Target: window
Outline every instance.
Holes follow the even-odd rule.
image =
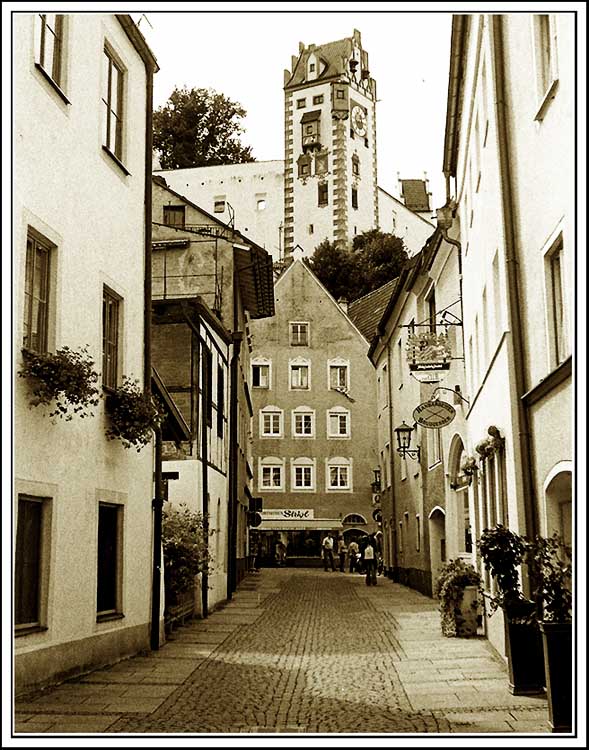
[[[352,158],[352,174],[355,176],[359,176],[360,174],[359,159],[357,155],[353,155]]]
[[[98,518],[97,571],[97,615],[104,615],[113,614],[120,612],[120,582],[122,547],[122,506],[105,503],[99,503]]]
[[[391,472],[390,468],[391,464],[390,443],[385,444],[384,459],[384,465],[385,469],[384,476],[384,487],[391,487]]]
[[[418,514],[417,513],[415,517],[416,521],[416,551],[420,551],[421,528],[421,522],[420,515]]]
[[[347,391],[349,387],[349,363],[338,363],[336,364],[329,364],[329,390]]]
[[[327,460],[327,490],[351,490],[351,461],[345,458],[335,458]]]
[[[539,103],[542,104],[557,78],[557,42],[556,15],[534,15],[534,43],[536,65],[537,91]],[[542,109],[535,119],[542,119]]]
[[[318,183],[318,206],[323,207],[328,205],[328,183]]]
[[[120,160],[122,159],[123,99],[123,82],[124,74],[122,68],[115,60],[109,48],[105,46],[103,59],[104,67],[103,94],[104,114],[103,145]]]
[[[50,77],[58,86],[62,86],[62,60],[63,38],[64,16],[59,14],[40,13],[36,19],[37,31],[36,40],[36,62]]]
[[[345,99],[345,90],[343,89],[336,89],[336,99],[341,100]]]
[[[292,472],[291,485],[293,490],[309,490],[313,491],[315,488],[315,467],[314,460],[309,458],[297,458],[292,460],[291,468]]]
[[[297,99],[297,103],[296,101],[297,107],[299,109],[304,108],[306,105],[306,99],[304,98],[300,98],[302,99]]]
[[[102,376],[103,386],[110,388],[116,388],[118,384],[119,335],[119,324],[120,298],[105,286],[103,292],[103,353]]]
[[[48,340],[48,321],[50,255],[51,248],[48,243],[41,241],[29,233],[27,241],[24,299],[23,334],[23,347],[31,351],[42,353],[47,352]]]
[[[426,299],[427,315],[429,326],[430,332],[436,334],[436,307],[435,290],[433,287]]]
[[[283,437],[283,411],[275,407],[266,407],[260,411],[260,434],[264,437]]]
[[[218,196],[214,198],[214,213],[224,213],[226,201],[224,196]]]
[[[313,224],[309,224],[308,227],[308,232],[310,235],[314,233],[314,226]]]
[[[224,386],[225,374],[222,366],[218,364],[217,371],[217,435],[222,438],[224,433],[224,399],[225,395]]]
[[[19,629],[41,626],[43,618],[42,609],[43,583],[43,572],[45,552],[43,546],[43,534],[46,523],[45,516],[49,499],[37,497],[19,496],[15,556],[15,583],[14,588],[15,610],[15,627]]]
[[[335,407],[327,412],[327,434],[328,438],[350,438],[350,425],[351,421],[350,416],[350,412],[342,407]]]
[[[315,174],[318,175],[326,174],[328,170],[328,156],[326,152],[321,154],[315,154]]]
[[[266,491],[284,491],[284,460],[276,457],[266,457],[259,460],[259,489]]]
[[[163,223],[168,226],[185,228],[185,206],[170,206],[163,206]]]
[[[290,324],[290,346],[309,346],[309,324],[306,322],[294,322]]]
[[[352,208],[357,209],[358,207],[358,192],[356,188],[352,188],[352,192],[351,196],[352,202]]]
[[[256,204],[256,210],[258,211],[262,211],[266,209],[266,199],[264,198],[258,198]]]
[[[212,425],[213,399],[213,359],[212,352],[207,348],[203,346],[202,353],[202,376],[203,380],[202,401],[206,416],[207,424],[210,428]]]
[[[315,95],[317,96],[313,96],[313,105],[318,105],[323,103],[324,101],[324,96],[322,95]]]
[[[297,158],[298,173],[298,177],[306,177],[310,176],[311,172],[311,154],[302,154]]]
[[[566,329],[566,319],[564,303],[565,298],[564,289],[563,247],[562,236],[559,236],[546,257],[547,275],[547,287],[548,318],[552,358],[552,366],[556,366],[563,362],[569,354],[569,350]]]
[[[294,364],[290,363],[290,388],[294,390],[303,389],[310,389],[310,368],[308,364],[300,364],[296,363]]]
[[[293,410],[292,415],[292,431],[293,437],[304,437],[311,438],[315,436],[315,412],[311,409],[305,406],[301,406]]]
[[[400,476],[402,481],[407,479],[407,461],[406,457],[400,456]]]
[[[501,302],[502,298],[501,289],[501,284],[499,270],[499,262],[498,253],[497,251],[494,257],[492,266],[493,286],[493,312],[495,320],[495,343],[498,342],[502,332],[502,325]]]
[[[310,63],[309,66],[309,70],[310,72],[314,72],[315,70],[315,65],[314,63]],[[316,98],[315,96],[314,99]]]
[[[436,465],[442,460],[442,448],[441,429],[429,429],[425,431],[427,436],[428,462],[429,467]]]
[[[252,363],[252,387],[257,388],[270,388],[270,363]]]

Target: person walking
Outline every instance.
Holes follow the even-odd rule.
[[[359,551],[359,547],[356,541],[352,540],[349,545],[348,549],[349,561],[349,572],[352,573],[356,572],[357,568],[357,558]]]
[[[333,553],[333,546],[334,548],[333,538],[329,532],[323,540],[322,547],[324,570],[328,572],[328,565],[330,566],[330,570],[334,572],[335,571]]]
[[[377,557],[376,544],[372,536],[368,541],[364,549],[364,563],[366,575],[366,585],[377,585],[376,569],[377,561]]]
[[[338,541],[339,570],[341,573],[345,572],[345,563],[346,555],[348,550],[347,546],[343,537],[340,537]]]

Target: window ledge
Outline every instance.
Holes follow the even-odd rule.
[[[127,169],[120,159],[107,147],[103,145],[102,150],[110,157],[126,176],[131,176],[131,173]]]
[[[428,466],[428,471],[431,471],[435,469],[441,465],[442,463],[442,459],[438,460],[434,463]]]
[[[15,629],[14,634],[15,638],[26,636],[35,633],[45,632],[49,629],[45,626],[33,625],[20,628],[17,626]]]
[[[120,612],[109,612],[107,613],[98,613],[96,617],[96,621],[97,623],[122,619],[126,616]]]
[[[35,63],[35,67],[46,81],[62,100],[66,105],[71,105],[70,101],[60,87],[47,72],[39,63]]]
[[[559,81],[558,79],[554,79],[550,85],[546,93],[541,101],[539,108],[535,116],[534,120],[538,122],[542,121],[551,102],[554,98],[558,87]]]

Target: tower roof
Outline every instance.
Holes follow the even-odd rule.
[[[402,195],[404,200],[405,206],[415,212],[425,211],[430,211],[429,198],[427,191],[425,180],[415,179],[401,179]]]

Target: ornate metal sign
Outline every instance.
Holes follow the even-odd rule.
[[[412,375],[422,382],[438,382],[443,379],[449,370],[452,355],[447,333],[423,332],[414,332],[409,334],[406,348],[409,367]]]
[[[452,405],[446,402],[434,400],[425,402],[421,404],[414,410],[413,415],[415,422],[428,429],[438,429],[451,423],[456,416],[456,412]]]

